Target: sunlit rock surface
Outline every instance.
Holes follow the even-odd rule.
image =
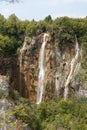
[[[79,41],[78,43],[79,47],[79,51],[78,56],[76,59],[72,72],[72,78],[69,79],[68,85],[66,85],[70,72],[71,68],[71,63],[73,58],[75,58],[76,54],[76,39],[73,35],[73,43],[68,42],[64,42],[58,43],[58,41],[54,38],[52,34],[49,33],[49,39],[46,44],[45,46],[44,53],[44,59],[45,73],[43,85],[45,86],[43,88],[42,101],[46,101],[56,96],[63,97],[64,99],[64,95],[66,86],[68,86],[68,90],[67,97],[68,98],[75,95],[84,96],[82,95],[86,96],[86,88],[83,84],[81,80],[79,80],[77,75],[81,69],[81,47]],[[43,43],[43,41],[44,33],[41,34],[33,37],[25,37],[24,43],[23,44],[21,48],[19,48],[18,53],[18,54],[13,57],[1,57],[0,66],[0,74],[8,75],[10,80],[10,87],[13,89],[17,89],[23,97],[25,97],[32,101],[37,102],[38,88],[39,79],[38,81],[39,69],[39,64],[40,50]],[[5,91],[3,87],[3,92]]]

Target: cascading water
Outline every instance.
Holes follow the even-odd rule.
[[[27,42],[26,41],[26,37],[25,40],[23,44],[23,46],[20,50],[20,56],[19,60],[20,64],[20,81],[19,79],[20,84],[19,82],[20,85],[19,90],[20,88],[20,92],[21,94],[22,81],[21,72],[22,66],[23,54],[26,48]]]
[[[76,41],[76,50],[75,48],[76,52],[76,55],[75,56],[72,60],[70,64],[70,72],[67,78],[65,85],[64,95],[64,99],[67,100],[69,91],[69,87],[68,86],[70,82],[73,77],[75,69],[78,63],[76,63],[78,59],[79,55],[79,51],[80,51],[79,46],[76,35],[75,37]]]
[[[44,83],[45,70],[44,63],[44,56],[45,46],[48,40],[49,34],[45,33],[43,37],[43,42],[40,50],[39,63],[39,72],[38,81],[38,85],[37,98],[37,104],[40,104],[42,100],[43,93]]]

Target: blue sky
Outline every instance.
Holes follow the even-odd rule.
[[[74,17],[83,17],[87,16],[87,0],[22,0],[22,2],[13,4],[11,4],[4,2],[0,2],[0,13],[4,15],[6,18],[10,15],[14,13],[15,13],[15,14],[19,19],[23,20],[27,19],[29,20],[36,19],[34,20],[39,20],[43,19],[50,14],[51,15],[53,19],[57,17],[65,16]]]

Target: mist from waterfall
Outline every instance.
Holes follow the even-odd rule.
[[[71,60],[70,67],[70,72],[66,80],[64,92],[64,99],[67,100],[69,91],[69,84],[71,80],[73,77],[74,71],[77,66],[78,63],[76,63],[78,59],[79,55],[79,50],[80,52],[78,41],[76,36],[75,35],[76,42],[75,53],[76,53],[74,58]]]
[[[37,104],[40,104],[42,100],[43,93],[44,85],[44,80],[45,72],[44,59],[45,46],[48,40],[49,34],[45,33],[43,37],[43,42],[40,50],[39,59],[39,71],[38,80],[38,84],[37,97]]]

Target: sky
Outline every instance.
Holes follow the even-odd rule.
[[[36,21],[44,19],[46,16],[51,15],[54,20],[57,17],[67,16],[70,17],[79,18],[87,16],[87,0],[22,0],[18,3],[13,3],[15,4],[10,3],[0,0],[0,13],[4,15],[5,18],[8,18],[11,14],[15,14],[18,18],[22,20],[27,20],[25,19],[30,20],[35,19]]]

